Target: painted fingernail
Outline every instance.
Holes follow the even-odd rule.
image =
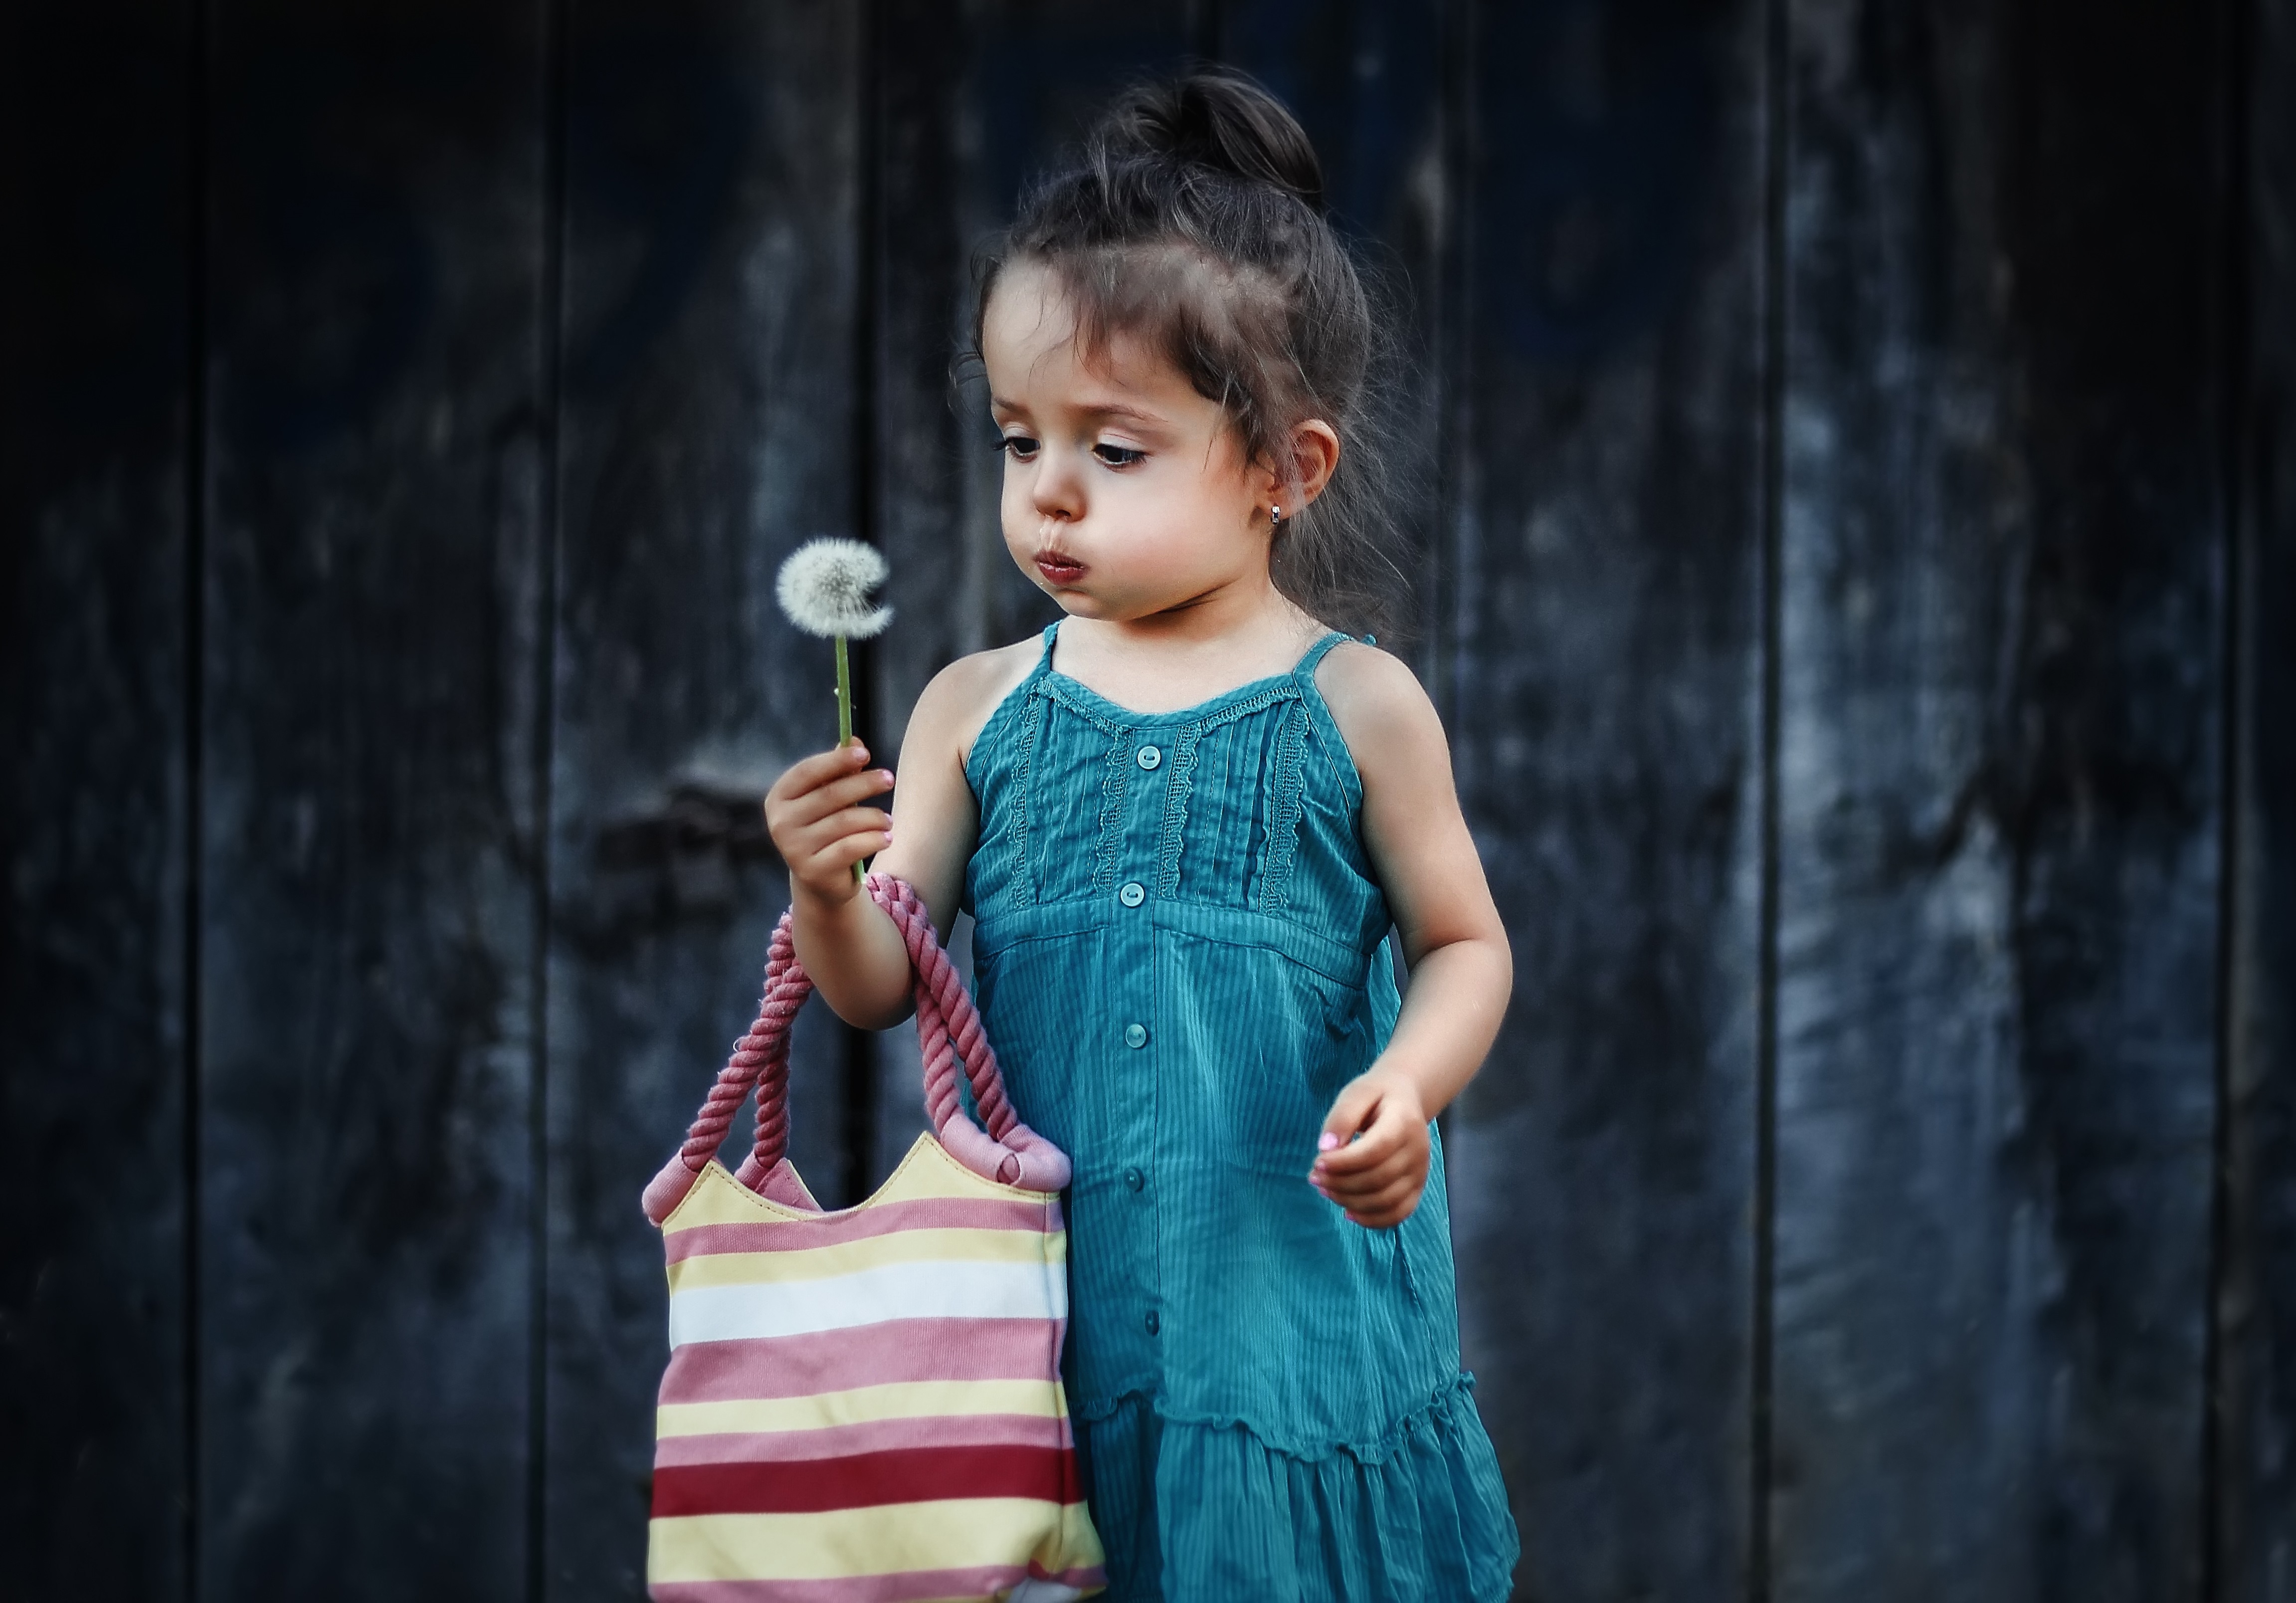
[[[1336,1134],[1327,1131],[1320,1135],[1318,1140],[1318,1151],[1329,1152],[1337,1148],[1341,1144],[1340,1139]]]

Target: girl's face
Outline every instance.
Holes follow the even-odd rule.
[[[1079,352],[1072,317],[1051,275],[1040,267],[1015,263],[999,280],[983,317],[981,350],[1006,460],[1001,505],[1002,532],[1014,561],[1070,614],[1125,622],[1193,607],[1237,593],[1256,602],[1269,589],[1269,514],[1275,486],[1273,473],[1247,462],[1218,406],[1196,392],[1186,378],[1138,341],[1119,335],[1091,362]]]

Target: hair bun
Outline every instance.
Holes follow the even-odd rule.
[[[1303,128],[1279,100],[1252,79],[1231,69],[1199,70],[1183,78],[1139,86],[1119,96],[1095,130],[1095,142],[1111,157],[1163,157],[1269,185],[1295,195],[1320,213],[1324,207],[1322,167]]]

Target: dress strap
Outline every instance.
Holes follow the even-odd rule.
[[[1292,677],[1302,681],[1311,681],[1320,662],[1334,646],[1352,637],[1335,630],[1328,632],[1308,647],[1292,671]]]

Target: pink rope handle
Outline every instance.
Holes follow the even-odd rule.
[[[679,1203],[718,1150],[742,1102],[755,1088],[758,1099],[757,1130],[751,1155],[738,1178],[758,1190],[784,1155],[787,1138],[787,1070],[790,1029],[814,984],[795,957],[791,916],[784,912],[770,941],[763,993],[756,1020],[734,1047],[677,1153],[645,1189],[642,1203],[648,1216],[658,1226]]]
[[[957,1065],[964,1066],[982,1122],[990,1139],[1003,1144],[1020,1122],[1008,1100],[994,1052],[986,1039],[977,1008],[961,974],[939,946],[929,912],[908,884],[885,875],[873,875],[867,887],[902,934],[914,975],[914,995],[928,1113],[937,1131],[962,1113],[955,1078]]]
[[[864,885],[899,930],[912,967],[926,1105],[937,1134],[952,1156],[983,1178],[1039,1190],[1059,1190],[1068,1184],[1071,1169],[1065,1155],[1017,1118],[964,980],[939,944],[929,912],[911,885],[890,875],[873,873]],[[667,1218],[719,1147],[743,1099],[756,1089],[756,1139],[737,1179],[761,1193],[787,1154],[788,1051],[793,1020],[815,986],[794,952],[792,913],[784,911],[772,937],[758,1018],[734,1045],[677,1153],[645,1191],[644,1210],[657,1226]],[[959,1063],[964,1066],[986,1131],[965,1118],[955,1083]]]

